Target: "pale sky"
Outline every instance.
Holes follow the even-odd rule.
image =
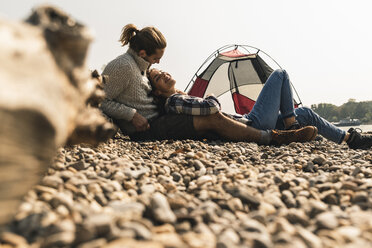
[[[48,1],[34,0],[17,0],[13,1],[0,1],[0,16],[13,20],[22,20],[30,14],[33,7],[43,3],[50,3],[61,8],[92,29],[96,36],[89,51],[88,64],[89,69],[101,69],[103,65],[126,51],[126,47],[121,47],[118,41],[122,27],[129,23],[133,23],[140,29],[146,26],[155,26],[163,33],[167,40],[168,45],[160,64],[155,66],[171,73],[177,82],[178,88],[183,90],[199,67],[212,52],[226,44],[245,44],[260,48],[276,60],[288,73],[305,106],[323,102],[339,105],[351,98],[361,101],[372,100],[372,79],[370,75],[372,71],[372,1],[368,0],[313,0],[309,1],[289,0],[262,0],[258,1],[242,0],[158,0],[154,1],[134,0],[52,0]]]

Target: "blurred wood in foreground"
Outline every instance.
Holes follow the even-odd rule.
[[[12,22],[0,19],[0,89],[0,226],[4,225],[11,217],[23,195],[37,182],[46,170],[56,152],[57,148],[66,144],[87,143],[95,145],[112,137],[116,130],[114,126],[104,118],[96,107],[103,98],[103,93],[99,76],[92,77],[85,64],[85,60],[92,37],[90,30],[59,9],[52,6],[40,6],[34,10],[30,17],[24,22]]]

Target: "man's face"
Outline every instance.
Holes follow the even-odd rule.
[[[169,92],[174,90],[174,87],[176,82],[171,76],[169,73],[161,71],[156,69],[152,69],[150,72],[149,77],[155,90],[155,93],[160,95],[163,93]]]
[[[151,64],[155,64],[160,62],[160,60],[162,57],[164,53],[165,49],[156,49],[156,52],[150,56],[145,55],[143,58],[148,62]]]

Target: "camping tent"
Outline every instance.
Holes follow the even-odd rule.
[[[227,45],[219,49],[210,55],[197,71],[187,86],[185,91],[190,95],[194,96],[203,97],[212,93],[217,97],[221,99],[224,95],[228,94],[232,100],[235,112],[239,114],[249,113],[252,109],[263,86],[267,79],[273,71],[272,67],[281,68],[278,63],[265,53],[259,49],[251,46],[243,45]],[[293,100],[297,107],[301,103],[297,93],[292,84],[292,88],[297,98]],[[271,62],[271,67],[263,58],[259,55],[264,55],[266,60]]]

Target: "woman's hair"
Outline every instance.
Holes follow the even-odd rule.
[[[165,106],[166,100],[167,98],[163,96],[159,95],[157,95],[154,93],[156,89],[155,88],[154,82],[150,77],[150,72],[155,69],[152,68],[150,69],[148,69],[146,73],[148,79],[151,85],[152,89],[152,91],[148,94],[153,97],[154,101],[154,103],[157,107],[157,109],[160,115],[166,114],[165,113]]]
[[[154,27],[146,27],[140,30],[133,24],[127,24],[123,29],[119,40],[122,44],[122,46],[129,44],[129,47],[137,53],[141,50],[145,50],[147,55],[150,56],[156,53],[156,49],[164,49],[166,46],[166,39],[158,29]]]

